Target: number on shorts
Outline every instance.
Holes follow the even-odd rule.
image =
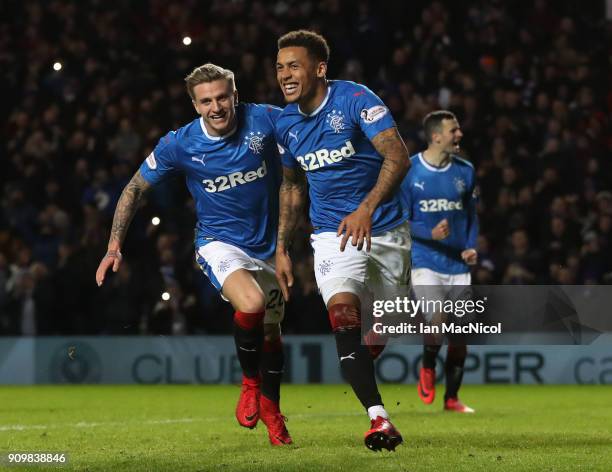
[[[269,292],[268,296],[269,300],[266,306],[266,309],[271,309],[280,308],[283,306],[284,300],[282,296],[282,292],[277,289],[273,289]]]

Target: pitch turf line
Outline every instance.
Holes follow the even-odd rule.
[[[76,428],[90,428],[103,427],[126,426],[135,426],[156,425],[189,423],[227,421],[227,416],[210,416],[203,418],[187,418],[151,420],[138,422],[84,422],[56,424],[34,424],[28,425],[24,424],[8,425],[0,425],[0,432],[11,431],[44,430],[49,429]],[[324,414],[292,414],[291,418],[302,419],[332,417],[344,417],[357,416],[362,417],[363,413],[326,413]]]
[[[85,422],[73,423],[57,424],[39,425],[35,424],[31,425],[4,425],[0,426],[0,431],[20,431],[42,429],[76,428],[89,428],[128,425],[149,425],[162,424],[185,423],[190,423],[196,421],[209,421],[209,419],[201,419],[184,418],[180,419],[171,419],[153,420],[142,422]],[[216,418],[210,420],[210,421],[221,420],[221,416]]]

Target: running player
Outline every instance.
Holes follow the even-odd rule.
[[[411,280],[416,298],[420,297],[419,290],[427,297],[436,289],[418,289],[424,286],[467,286],[471,284],[469,266],[477,263],[476,243],[478,231],[478,222],[476,210],[475,172],[472,164],[455,154],[459,149],[459,144],[463,135],[455,115],[448,111],[441,110],[428,114],[423,121],[425,135],[428,143],[427,149],[411,158],[411,169],[401,186],[401,194],[411,212],[412,254],[412,271]],[[448,350],[445,363],[446,389],[444,400],[444,410],[473,414],[473,409],[463,404],[458,398],[458,392],[461,385],[467,349],[465,343],[458,340],[448,339]],[[442,342],[425,339],[423,361],[418,384],[418,395],[424,403],[431,404],[435,398],[436,361]]]
[[[309,185],[310,217],[314,230],[311,241],[314,253],[314,269],[319,290],[327,307],[342,372],[369,415],[371,427],[365,434],[365,445],[372,450],[392,450],[402,442],[402,437],[390,421],[376,384],[372,357],[362,341],[361,318],[364,297],[369,285],[398,286],[407,276],[410,260],[410,234],[398,195],[399,186],[409,167],[408,153],[388,109],[378,97],[365,86],[345,81],[328,81],[326,77],[329,49],[326,39],[313,32],[301,30],[288,33],[278,40],[277,79],[288,104],[276,123],[277,139],[282,148],[283,178],[280,194],[280,215],[276,263],[277,277],[286,300],[293,282],[292,265],[289,253],[300,211],[306,199],[306,180]]]
[[[233,72],[212,64],[206,64],[195,69],[185,78],[187,90],[200,117],[183,127],[164,136],[124,189],[116,208],[107,252],[100,264],[96,274],[97,284],[101,285],[109,268],[116,272],[122,261],[121,249],[128,227],[146,191],[152,186],[173,175],[183,175],[196,205],[197,220],[195,243],[197,262],[213,284],[234,307],[234,335],[238,357],[243,373],[242,389],[236,410],[238,424],[253,429],[260,418],[267,427],[270,441],[274,446],[292,443],[279,408],[281,375],[284,361],[280,335],[280,324],[284,311],[282,296],[275,279],[272,256],[275,250],[278,210],[278,189],[280,182],[280,168],[273,124],[281,109],[265,105],[239,103]]]

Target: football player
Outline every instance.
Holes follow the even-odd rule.
[[[150,187],[173,175],[182,175],[195,202],[197,217],[195,244],[197,262],[213,284],[234,308],[234,335],[237,355],[243,372],[242,388],[235,414],[240,425],[253,429],[260,418],[267,427],[272,445],[288,444],[292,442],[279,409],[281,376],[284,361],[279,327],[285,311],[282,296],[275,278],[272,256],[275,252],[278,211],[278,187],[280,183],[280,168],[273,126],[280,109],[267,105],[239,103],[233,72],[212,64],[206,64],[195,69],[185,79],[188,93],[199,117],[183,127],[164,136],[124,189],[116,207],[107,252],[100,263],[96,275],[97,284],[102,285],[107,269],[118,270],[122,259],[121,248],[129,225],[141,199]]]
[[[327,307],[342,372],[369,415],[371,428],[365,433],[365,445],[372,450],[392,450],[402,442],[402,436],[390,421],[376,383],[372,358],[367,346],[362,342],[361,315],[367,290],[375,285],[396,287],[406,279],[410,261],[410,233],[398,194],[399,186],[409,167],[408,153],[388,108],[370,89],[357,83],[326,79],[329,49],[325,39],[317,33],[301,30],[287,33],[278,40],[277,79],[287,104],[276,124],[277,141],[282,148],[283,178],[280,193],[280,215],[276,263],[277,277],[286,300],[293,282],[290,249],[301,208],[306,200],[307,182],[310,200],[310,219],[315,231],[310,237],[314,255],[314,269],[319,290]]]
[[[470,266],[477,263],[476,243],[478,232],[478,221],[476,209],[477,197],[474,167],[470,162],[458,156],[459,144],[463,135],[455,115],[449,111],[441,110],[428,114],[423,121],[424,131],[428,144],[427,149],[411,158],[411,168],[401,187],[401,194],[410,213],[412,241],[412,266],[411,281],[416,299],[455,296],[452,286],[467,286],[471,284]],[[444,410],[473,414],[473,409],[463,404],[457,396],[461,385],[467,349],[465,343],[458,339],[448,339],[448,349],[445,363],[446,389],[444,400]],[[443,340],[426,337],[418,385],[418,395],[424,403],[431,404],[435,398],[436,360]],[[430,321],[440,314],[424,313]]]

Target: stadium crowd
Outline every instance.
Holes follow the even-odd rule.
[[[420,122],[429,111],[446,107],[457,114],[464,133],[462,148],[477,169],[480,188],[479,264],[473,270],[475,284],[571,284],[612,283],[612,25],[603,18],[603,2],[469,0],[465,2],[419,1],[220,1],[130,1],[6,0],[0,6],[0,75],[2,124],[0,188],[0,335],[107,334],[180,334],[230,332],[232,307],[222,301],[193,260],[193,203],[182,182],[171,181],[154,189],[132,223],[124,248],[122,269],[100,289],[93,280],[97,265],[105,250],[114,207],[125,184],[165,132],[196,117],[182,79],[195,66],[210,61],[235,71],[240,100],[283,105],[275,74],[276,38],[290,29],[305,27],[323,32],[333,48],[329,76],[365,83],[386,102],[412,155],[425,147]],[[326,311],[315,286],[306,216],[301,228],[304,237],[295,250],[297,283],[285,319],[285,333],[329,332]]]

